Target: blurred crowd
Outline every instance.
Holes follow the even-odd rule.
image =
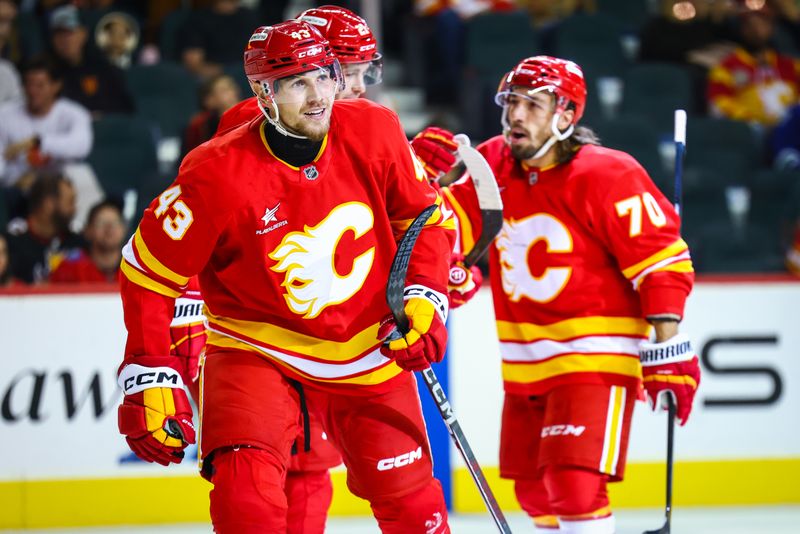
[[[663,135],[671,126],[659,109],[679,105],[690,112],[690,125],[717,125],[717,132],[733,132],[730,122],[743,126],[748,149],[719,137],[720,150],[694,147],[714,140],[690,138],[686,193],[704,199],[690,209],[706,220],[717,197],[724,197],[726,223],[751,236],[758,225],[741,226],[741,214],[762,202],[780,202],[780,219],[769,226],[780,260],[747,262],[732,270],[800,268],[800,231],[792,232],[800,202],[800,0],[389,0],[380,2],[381,52],[400,74],[392,83],[421,88],[431,122],[482,140],[499,132],[499,113],[491,100],[500,77],[522,57],[545,53],[575,60],[585,69],[590,93],[585,120],[609,146],[629,151],[641,161],[662,189],[668,189],[668,156]],[[170,180],[182,156],[214,135],[221,115],[249,93],[241,66],[242,51],[254,27],[277,22],[305,8],[330,2],[363,13],[364,1],[322,2],[279,0],[0,0],[0,284],[115,280],[120,246],[129,235],[128,224]],[[687,231],[695,240],[701,270],[714,270],[714,263],[702,264],[706,243],[716,238],[703,228],[694,231],[690,220]],[[769,172],[777,184],[763,200],[754,178]],[[743,160],[742,154],[752,148],[753,162]],[[710,155],[704,162],[692,150]],[[652,135],[656,141],[646,145],[643,138]]]

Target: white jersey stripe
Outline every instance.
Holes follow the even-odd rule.
[[[636,276],[631,280],[632,286],[636,289],[644,278],[649,274],[662,268],[669,264],[676,263],[680,261],[688,260],[692,259],[688,250],[687,250],[680,254],[673,256],[667,258],[650,266]]]
[[[579,338],[562,342],[550,340],[541,340],[529,343],[500,342],[501,354],[504,361],[511,362],[535,362],[544,360],[560,354],[625,354],[638,356],[639,346],[643,339],[620,336],[586,336]]]

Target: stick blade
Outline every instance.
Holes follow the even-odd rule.
[[[438,208],[436,204],[429,206],[418,215],[411,224],[398,244],[391,266],[386,289],[386,300],[394,319],[399,333],[403,335],[407,333],[409,328],[408,320],[404,310],[404,292],[407,273],[412,252],[419,234],[433,213]]]

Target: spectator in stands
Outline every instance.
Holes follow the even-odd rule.
[[[71,182],[61,175],[43,174],[38,176],[31,189],[29,200],[29,214],[27,219],[15,219],[8,224],[8,242],[13,276],[26,284],[46,282],[52,270],[56,268],[68,251],[84,246],[84,239],[68,230],[70,223],[75,214],[75,192]]]
[[[192,117],[186,130],[183,142],[183,155],[187,153],[212,137],[216,131],[222,114],[241,100],[239,88],[233,78],[224,74],[212,77],[202,84],[199,91],[199,100],[203,109]]]
[[[19,75],[16,69],[12,63],[4,59],[0,58],[0,104],[9,101],[21,98],[21,83]]]
[[[18,25],[18,16],[17,3],[12,0],[0,0],[0,58],[5,59],[15,64],[20,64],[30,56],[34,51],[30,49],[29,43],[24,40]]]
[[[708,95],[709,111],[714,115],[770,127],[775,125],[785,117],[789,109],[797,103],[800,95],[800,62],[794,58],[780,54],[769,44],[774,32],[774,20],[772,11],[766,4],[757,9],[748,9],[744,3],[739,16],[740,45],[709,72]]]
[[[52,51],[59,67],[63,70],[63,95],[83,105],[95,116],[105,113],[132,113],[134,109],[134,102],[127,88],[122,71],[108,62],[102,55],[91,52],[87,44],[87,30],[81,22],[78,9],[71,5],[66,5],[53,10],[50,19],[51,41]]]
[[[52,273],[49,280],[53,283],[113,282],[118,280],[119,267],[121,260],[121,250],[125,237],[126,227],[120,205],[110,200],[105,200],[93,206],[89,213],[88,220],[83,236],[88,244],[86,249],[76,249],[69,252],[64,259]]]
[[[22,195],[32,186],[36,171],[58,171],[68,162],[85,158],[91,149],[92,141],[92,132],[89,113],[79,105],[58,96],[63,83],[58,72],[50,62],[43,58],[34,58],[23,66],[22,74],[25,99],[0,104],[0,183],[5,188],[11,216],[19,215]]]
[[[192,12],[179,34],[179,46],[183,63],[188,70],[200,78],[207,79],[222,72],[226,64],[239,64],[247,39],[258,21],[255,12],[240,6],[240,0],[212,0],[210,8]]]
[[[10,258],[7,237],[2,233],[0,233],[0,288],[11,286],[14,280],[11,273]]]
[[[104,15],[97,24],[95,31],[95,41],[99,49],[104,53],[107,60],[113,65],[121,69],[127,69],[132,63],[133,55],[138,46],[140,33],[138,23],[128,14],[116,11]]]

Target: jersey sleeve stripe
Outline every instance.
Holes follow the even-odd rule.
[[[647,268],[631,280],[634,289],[638,289],[645,277],[653,273],[658,272],[670,271],[675,272],[693,272],[693,268],[690,256],[688,250],[681,254],[667,258]],[[677,268],[669,268],[675,266]]]
[[[679,238],[677,241],[636,264],[622,270],[622,274],[630,280],[649,267],[670,257],[675,256],[688,250],[688,246],[683,239]]]
[[[447,188],[441,190],[442,195],[445,197],[455,213],[456,214],[461,242],[461,250],[464,251],[472,250],[475,244],[475,239],[474,234],[470,220],[466,212]]]
[[[121,271],[126,278],[135,284],[150,290],[156,293],[173,298],[178,298],[182,293],[153,280],[132,266],[124,259],[123,259],[120,266]]]
[[[142,237],[140,228],[137,229],[132,240],[137,254],[146,268],[161,277],[172,282],[176,285],[182,287],[188,285],[189,277],[178,274],[164,266],[148,249]]]
[[[598,335],[610,335],[644,337],[648,336],[651,327],[644,318],[591,316],[573,318],[554,323],[543,325],[497,320],[496,324],[499,340],[509,342],[529,342],[541,340],[563,341],[583,336]]]

